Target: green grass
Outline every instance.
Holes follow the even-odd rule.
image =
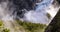
[[[17,20],[15,21],[18,23],[19,27],[16,28],[20,28],[20,30],[27,32],[43,32],[46,26],[45,24],[41,24],[37,23],[38,24],[29,22],[24,21],[24,22]],[[10,29],[4,27],[3,21],[0,21],[0,32],[10,32]]]
[[[9,32],[10,30],[6,28],[1,31],[3,32]]]
[[[9,29],[4,27],[3,21],[0,20],[0,32],[9,32],[10,30]]]
[[[45,29],[46,25],[44,24],[38,24],[40,23],[37,24],[29,22],[24,21],[24,22],[17,20],[16,21],[17,23],[24,28],[26,32],[41,32]]]

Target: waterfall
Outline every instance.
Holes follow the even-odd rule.
[[[24,20],[34,23],[47,24],[48,24],[52,21],[51,20],[56,14],[59,9],[59,7],[54,7],[56,6],[52,4],[54,0],[41,0],[43,1],[35,4],[37,5],[35,10],[27,12],[26,14],[25,12],[25,16]],[[47,13],[49,13],[51,17],[51,18],[50,20],[47,16]]]
[[[53,4],[51,3],[55,0],[41,0],[43,1],[39,3],[35,3],[37,4],[36,10],[38,11],[43,10],[49,6]]]
[[[36,3],[35,9],[33,9],[28,11],[25,9],[21,11],[25,11],[26,12],[22,14],[25,14],[23,16],[25,17],[21,18],[17,16],[17,12],[15,12],[14,16],[13,14],[14,10],[19,9],[15,7],[14,7],[13,3],[12,3],[7,0],[2,2],[0,4],[0,21],[1,19],[4,23],[5,27],[7,27],[11,29],[11,32],[12,32],[16,31],[12,28],[15,26],[18,27],[16,26],[20,26],[15,22],[14,22],[16,17],[20,20],[29,22],[33,23],[37,23],[44,24],[48,25],[54,17],[58,11],[60,7],[58,7],[58,5],[52,3],[56,0],[43,0],[40,2]],[[9,8],[10,10],[9,6],[9,5],[13,5],[11,6],[10,7],[12,7],[10,11]],[[51,15],[50,16],[50,18],[48,18],[47,14]],[[18,32],[19,32],[21,31],[17,29]],[[21,6],[20,8],[22,8]],[[20,13],[19,15],[21,15]],[[27,4],[27,6],[28,6],[28,5]],[[18,10],[18,12],[19,12],[19,11]],[[13,23],[13,24],[12,25],[12,23]],[[10,26],[9,27],[9,25],[10,25]],[[14,25],[14,26],[13,27],[13,25]]]
[[[26,21],[34,23],[35,23],[48,24],[50,20],[47,16],[47,12],[48,13],[51,15],[52,19],[56,14],[59,8],[54,6],[53,4],[52,4],[54,0],[42,0],[42,1],[35,4],[38,6],[35,6],[35,10],[31,10],[27,11],[26,12],[23,16],[25,16],[23,18],[19,18],[16,14],[17,13],[16,11],[15,15],[10,16],[12,15],[10,14],[12,14],[14,9],[12,7],[11,12],[8,7],[9,6],[8,3],[10,2],[6,1],[8,2],[2,2],[0,5],[0,19],[1,19],[5,21],[9,20],[7,21],[12,20],[13,20],[13,17],[17,17],[21,20],[22,19],[24,21]],[[52,14],[53,13],[55,14]]]

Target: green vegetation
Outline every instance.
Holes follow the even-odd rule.
[[[25,22],[19,21],[21,20],[17,20],[15,21],[19,24],[13,29],[16,29],[17,32],[19,28],[20,31],[31,32],[44,32],[46,25],[44,24],[34,23],[23,21]],[[0,32],[10,32],[10,30],[9,29],[4,27],[3,21],[0,21]],[[19,25],[19,26],[18,27],[18,25]]]
[[[24,28],[26,32],[43,32],[46,26],[47,25],[39,24],[40,23],[37,24],[29,22],[24,21],[24,22],[17,20],[16,21],[17,23]]]
[[[3,26],[3,23],[0,19],[0,27]]]
[[[5,28],[3,23],[4,22],[0,20],[0,32],[9,32],[9,29]]]
[[[3,32],[9,32],[10,30],[6,28],[7,29],[3,29]]]

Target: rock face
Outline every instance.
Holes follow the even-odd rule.
[[[34,9],[36,5],[35,5],[37,1],[38,3],[38,0],[0,0],[0,3],[5,2],[9,2],[7,4],[9,12],[9,14],[11,10],[12,12],[12,13],[10,14],[15,15],[16,13],[17,17],[23,18],[24,17],[24,13],[27,11],[32,10]],[[14,11],[12,11],[12,10],[13,10]]]
[[[16,9],[15,9],[13,14],[15,14],[16,11],[18,13],[16,13],[18,17],[23,18],[23,16],[26,11],[33,10],[35,5],[36,0],[12,0],[12,2],[14,5]]]
[[[13,0],[13,5],[14,3],[17,7],[18,5],[19,10],[25,9],[29,10],[34,8],[33,7],[34,1],[30,0]]]

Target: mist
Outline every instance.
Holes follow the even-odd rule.
[[[27,21],[34,23],[47,24],[49,24],[54,17],[57,13],[59,9],[58,4],[57,6],[55,2],[53,6],[52,2],[53,4],[54,0],[53,0],[43,0],[42,2],[38,3],[35,4],[37,5],[35,10],[27,12],[26,14],[25,12],[25,16],[24,20]],[[50,18],[48,18],[47,14],[50,14]]]
[[[25,16],[22,18],[19,17],[21,16],[17,16],[17,13],[19,12],[14,12],[16,13],[12,14],[16,8],[12,7],[11,9],[10,11],[9,9],[9,5],[7,4],[9,4],[12,6],[13,5],[12,1],[11,3],[8,2],[10,1],[1,2],[0,7],[0,19],[4,21],[13,21],[16,17],[20,20],[29,22],[36,23],[45,24],[49,24],[50,23],[52,18],[54,18],[54,17],[58,11],[59,9],[59,7],[55,4],[51,4],[55,1],[53,0],[43,0],[43,1],[36,3],[35,9],[34,9],[27,11],[26,9],[21,11],[25,11],[25,13],[21,15]],[[47,14],[50,14],[50,18],[47,17]],[[20,14],[19,13],[19,15],[20,15]]]

